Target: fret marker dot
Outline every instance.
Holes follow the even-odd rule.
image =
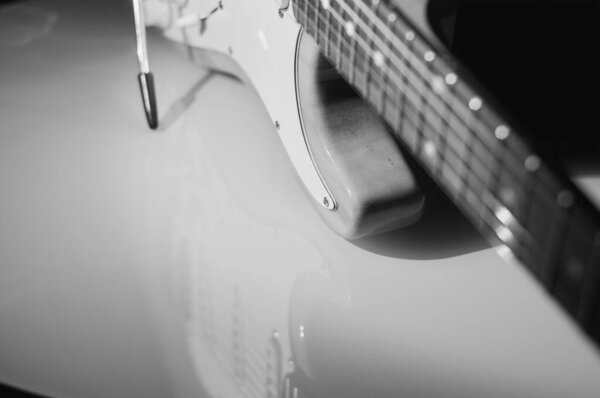
[[[584,273],[584,266],[580,260],[576,258],[572,258],[567,262],[566,267],[567,275],[571,280],[578,281],[583,277]]]
[[[566,190],[563,190],[558,194],[557,199],[557,205],[562,208],[567,208],[573,205],[574,201],[574,199],[573,195],[570,191]]]
[[[509,204],[513,204],[516,200],[516,196],[515,191],[509,188],[503,188],[500,192],[500,196],[503,202]]]
[[[435,146],[433,142],[428,140],[424,142],[423,146],[423,150],[426,156],[431,159],[435,159],[437,155]]]
[[[426,51],[424,54],[424,60],[428,62],[432,62],[435,58],[435,53],[431,51]]]
[[[411,41],[415,39],[415,33],[413,31],[409,31],[405,33],[405,38],[407,41]]]
[[[446,87],[444,83],[444,79],[441,76],[437,75],[432,78],[431,83],[432,89],[438,94],[442,94],[446,91]]]
[[[328,10],[330,7],[330,0],[321,0],[322,5],[325,10]]]
[[[455,84],[457,81],[457,75],[454,73],[449,73],[445,76],[445,80],[446,84],[451,86]]]
[[[397,16],[396,13],[392,12],[391,13],[387,15],[387,21],[390,23],[392,23],[396,21],[397,20]]]
[[[385,59],[383,55],[380,51],[376,50],[373,54],[373,60],[374,64],[378,67],[382,67],[384,65]]]
[[[355,33],[355,26],[351,21],[347,21],[345,25],[345,30],[348,36],[352,37]]]
[[[495,132],[494,133],[497,139],[502,140],[506,139],[510,135],[510,131],[507,127],[503,125],[499,125],[495,130]]]
[[[540,158],[534,155],[529,155],[526,159],[524,163],[525,169],[530,172],[534,172],[538,170],[541,165],[541,162]]]
[[[472,98],[471,98],[468,104],[469,108],[474,111],[480,110],[483,104],[482,100],[478,97],[474,97]]]

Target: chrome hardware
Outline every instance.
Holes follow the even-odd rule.
[[[145,114],[148,124],[151,129],[156,129],[158,125],[158,117],[153,75],[150,71],[147,52],[146,35],[144,17],[144,13],[142,9],[141,0],[133,0],[133,6],[136,36],[136,51],[138,60],[139,68],[138,80],[140,87]]]
[[[186,14],[177,19],[175,23],[178,27],[185,28],[196,26],[200,26],[200,34],[205,33],[207,23],[210,17],[211,17],[216,13],[224,8],[222,1],[219,1],[217,5],[202,15],[198,13]]]
[[[287,11],[289,8],[291,1],[289,0],[275,0],[278,5],[279,9],[279,15],[282,16],[283,12]]]

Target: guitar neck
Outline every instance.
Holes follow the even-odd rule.
[[[389,0],[298,0],[293,3],[295,16],[306,32],[316,40],[323,54],[346,80],[368,101],[390,126],[396,136],[486,237],[495,244],[499,243],[528,268],[598,344],[600,340],[600,314],[598,310],[600,283],[600,217],[597,210],[564,174],[547,164],[505,120],[490,102],[470,84],[468,75],[456,69],[457,62],[449,55],[438,51]]]

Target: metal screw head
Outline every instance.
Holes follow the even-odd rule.
[[[279,121],[275,121],[275,128],[278,130],[280,130],[280,126],[281,128]]]
[[[323,203],[325,207],[329,207],[329,201],[327,197],[324,197],[323,199]]]
[[[284,17],[284,11],[283,9],[279,9],[278,12],[279,17],[282,18]]]

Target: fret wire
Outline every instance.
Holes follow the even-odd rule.
[[[305,24],[308,25],[306,22],[307,22],[308,18],[308,10],[310,5],[312,8],[312,5],[308,3],[310,2],[307,0],[304,4],[304,10],[303,15]]]
[[[390,59],[390,53],[391,43],[388,36],[388,38],[386,38],[385,47],[383,51],[381,52],[383,59],[378,66],[381,70],[383,74],[383,78],[381,94],[382,113],[385,114],[386,110],[386,103],[388,100],[388,93],[387,89],[389,78],[389,74],[386,69],[389,69],[388,62],[389,57]],[[391,25],[392,21],[388,21],[388,25]]]
[[[439,142],[440,149],[439,151],[442,157],[442,162],[440,162],[438,168],[438,173],[441,168],[442,163],[445,158],[444,154],[448,146],[446,135],[450,129],[451,131],[448,121],[451,112],[447,104],[443,101],[443,108],[441,112],[440,118],[441,122],[441,131],[439,135],[440,139],[440,144]],[[451,91],[453,90],[453,86],[449,86],[447,90]]]
[[[321,43],[320,36],[320,34],[319,23],[322,18],[320,17],[321,13],[319,9],[317,9],[319,8],[315,9],[314,21],[313,21],[315,28],[315,35],[317,43]],[[321,2],[317,3],[320,4],[320,3]]]
[[[557,300],[572,314],[577,313],[581,289],[579,288],[574,288],[573,284],[580,283],[580,275],[576,275],[575,267],[582,267],[583,265],[579,260],[577,247],[584,243],[585,236],[581,236],[578,230],[573,217],[566,219],[564,230],[561,241],[562,248],[559,252],[550,284],[550,288]],[[565,258],[563,254],[568,254],[570,258]],[[575,289],[575,295],[572,294]],[[583,268],[580,273],[583,273]]]
[[[401,86],[396,85],[399,89],[398,103],[400,110],[398,117],[398,124],[396,130],[398,131],[402,131],[405,117],[405,109],[407,102],[407,94],[410,90],[408,89],[408,85],[407,76],[405,73],[401,73]],[[403,69],[406,64],[406,60],[404,58],[401,63]],[[392,64],[388,60],[388,65]],[[384,87],[384,90],[387,90],[387,87]]]
[[[564,222],[562,209],[555,203],[550,220],[550,227],[544,259],[541,266],[545,267],[541,270],[540,279],[549,290],[553,291],[554,274],[558,265],[557,257],[562,247],[564,232]]]
[[[355,57],[357,42],[355,38],[359,35],[359,29],[363,29],[361,28],[356,27],[355,30],[354,34],[352,34],[348,33],[350,39],[352,40],[352,44],[350,48],[350,74],[349,78],[350,82],[354,83],[355,58]]]
[[[326,36],[326,45],[325,43],[326,50],[326,54],[329,55],[330,51],[331,31],[330,24],[331,26],[331,13],[327,11],[326,29],[327,27]]]
[[[474,122],[472,121],[478,119],[478,113],[475,111],[470,113],[468,118],[465,121],[467,128],[469,138],[473,139],[479,136],[470,125],[469,121],[470,122]],[[472,162],[473,154],[473,146],[468,144],[466,139],[464,141],[465,151],[464,160],[463,158],[466,168],[465,172],[469,172],[469,167],[466,166]],[[471,170],[472,172],[472,167]]]
[[[365,52],[365,61],[364,65],[366,74],[365,85],[365,98],[370,98],[371,92],[371,84],[372,76],[371,72],[372,68],[371,67],[372,57],[369,50],[374,47],[373,43],[372,36],[368,38],[369,42],[366,46],[361,44],[361,46]],[[373,26],[374,22],[373,20],[369,18],[367,24],[367,30],[362,30],[369,36],[367,32],[375,30]],[[359,37],[356,41],[363,40]]]
[[[538,203],[538,198],[536,194],[536,190],[539,185],[539,178],[529,178],[529,181],[524,185],[524,189],[525,193],[524,196],[530,198],[524,211],[524,223],[527,228],[533,231],[534,225],[533,226],[534,221],[533,217],[540,209],[535,208],[541,203]],[[542,217],[543,223],[548,221],[546,217]],[[527,176],[532,177],[531,173],[528,173]],[[543,197],[546,199],[546,196]]]
[[[598,260],[595,254],[599,236],[597,226],[585,217],[586,212],[582,206],[573,206],[569,208],[570,217],[569,222],[569,232],[564,238],[565,243],[570,250],[563,250],[563,254],[568,254],[573,257],[566,258],[561,269],[561,280],[568,283],[567,290],[568,298],[575,301],[570,303],[574,307],[572,312],[578,317],[585,305],[586,294],[586,279],[592,280],[598,276],[594,274],[594,260]],[[576,297],[569,293],[575,289]]]
[[[420,131],[419,138],[417,145],[419,152],[423,152],[423,131],[425,124],[425,108],[429,102],[427,100],[430,95],[430,91],[425,89],[419,91],[419,106],[417,111],[419,119],[419,127],[418,131]],[[406,65],[410,68],[411,63],[410,62]],[[411,48],[414,44],[411,41]],[[430,67],[427,64],[428,71]]]

